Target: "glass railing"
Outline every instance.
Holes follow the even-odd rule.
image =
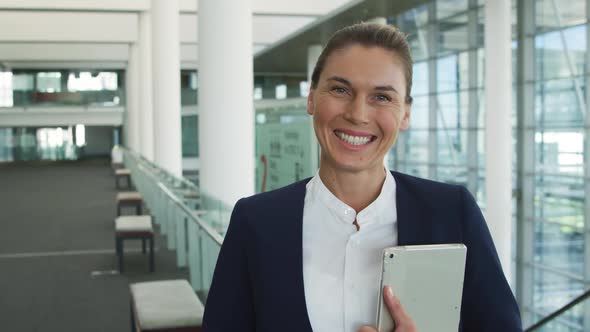
[[[590,316],[587,309],[590,304],[590,288],[577,297],[561,308],[552,313],[538,313],[542,318],[536,323],[525,330],[525,332],[578,332],[589,331],[590,323]]]
[[[138,190],[141,194],[154,219],[154,223],[159,226],[160,232],[166,237],[166,247],[176,252],[177,267],[188,267],[189,271],[191,284],[194,290],[206,296],[210,286],[216,261],[223,239],[229,216],[230,208],[220,202],[204,196],[195,184],[184,178],[178,178],[132,151],[124,149],[124,164],[131,171],[133,180]]]

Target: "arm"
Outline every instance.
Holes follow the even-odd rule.
[[[239,200],[233,210],[227,232],[217,260],[212,282],[206,302],[202,328],[204,332],[230,332],[255,331],[254,307],[248,267],[248,262],[246,244],[248,239],[247,222],[243,212],[243,200]]]
[[[467,247],[467,256],[465,278],[461,311],[461,323],[463,332],[478,331],[503,331],[507,332],[522,331],[522,325],[518,306],[503,272],[498,256],[489,231],[482,214],[473,196],[462,186],[460,190],[464,243]]]

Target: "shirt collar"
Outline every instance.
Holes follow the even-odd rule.
[[[338,220],[346,224],[351,225],[356,218],[359,225],[377,224],[391,222],[391,216],[396,216],[395,195],[396,185],[395,180],[390,172],[386,170],[386,177],[378,197],[364,209],[357,214],[355,210],[339,199],[324,185],[319,175],[319,170],[316,174],[307,184],[307,192],[311,194],[311,200],[314,201],[318,200],[330,210],[334,215],[338,217]]]

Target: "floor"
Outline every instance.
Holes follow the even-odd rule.
[[[188,272],[184,269],[178,269],[175,264],[175,253],[164,248],[164,239],[158,235],[156,239],[156,273],[149,273],[147,256],[140,253],[140,241],[126,242],[125,273],[121,275],[116,272],[113,221],[116,213],[115,198],[116,192],[114,178],[108,161],[104,159],[78,161],[0,163],[0,330],[25,332],[40,331],[130,331],[129,310],[129,284],[137,281],[179,278],[188,279]]]

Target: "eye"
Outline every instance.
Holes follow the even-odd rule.
[[[347,93],[347,89],[339,86],[334,86],[336,87],[332,87],[331,91],[337,94],[345,94]]]
[[[381,102],[391,102],[392,100],[393,99],[389,96],[384,94],[378,94],[374,97],[376,101]]]

